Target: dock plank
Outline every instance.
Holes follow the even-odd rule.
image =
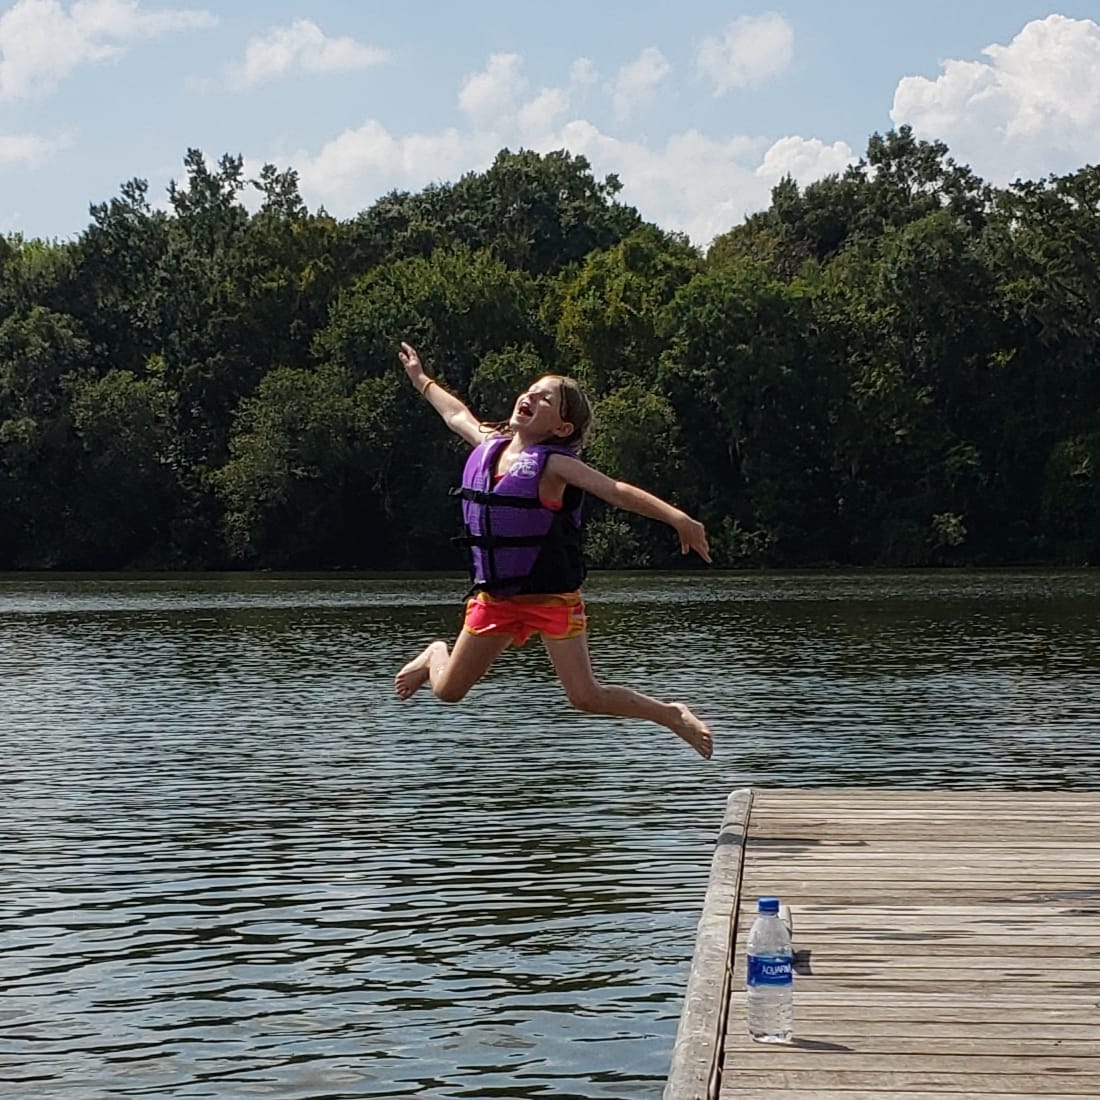
[[[738,793],[747,809],[740,860],[726,860],[725,872],[739,875],[718,893],[730,906],[721,1004],[706,1011],[722,1016],[705,1076],[671,1072],[664,1100],[773,1100],[887,1098],[913,1100],[952,1093],[982,1100],[1100,1096],[1100,793],[755,789]],[[795,1041],[786,1047],[752,1043],[745,1032],[744,947],[758,895],[778,894],[792,909],[796,955]],[[719,928],[722,914],[710,912],[709,928]]]

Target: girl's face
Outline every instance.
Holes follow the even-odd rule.
[[[533,439],[549,439],[569,436],[573,430],[573,424],[562,419],[561,412],[563,401],[561,380],[550,375],[538,380],[517,398],[509,423],[513,431],[520,432]]]

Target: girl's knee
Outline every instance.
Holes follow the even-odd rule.
[[[602,689],[598,683],[592,681],[588,683],[566,687],[567,697],[571,705],[582,712],[599,712],[602,708]]]
[[[440,702],[447,703],[458,703],[465,697],[469,690],[469,685],[448,682],[445,678],[441,678],[439,682],[431,684],[433,693]]]

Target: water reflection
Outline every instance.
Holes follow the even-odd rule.
[[[691,700],[717,727],[717,759],[703,764],[668,734],[632,723],[585,718],[568,710],[537,645],[509,654],[463,707],[445,708],[424,697],[402,705],[391,696],[392,672],[429,637],[457,629],[457,579],[265,578],[0,578],[0,741],[5,759],[0,806],[0,981],[0,1094],[21,1098],[184,1097],[659,1097],[663,1084],[717,825],[728,790],[744,784],[1095,788],[1100,780],[1100,580],[1087,574],[745,576],[595,577],[590,587],[595,663],[603,676]]]

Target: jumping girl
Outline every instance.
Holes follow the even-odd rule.
[[[713,742],[709,728],[683,703],[662,701],[625,687],[602,684],[594,678],[587,643],[587,620],[579,589],[585,573],[581,545],[581,499],[586,491],[613,505],[668,524],[678,533],[682,554],[694,549],[707,563],[711,560],[704,526],[669,503],[633,485],[607,477],[575,456],[591,418],[589,403],[576,381],[557,375],[545,375],[518,397],[506,426],[488,426],[479,421],[461,401],[426,375],[416,350],[404,342],[397,355],[412,383],[451,429],[473,448],[464,470],[461,493],[474,588],[466,608],[464,625],[451,651],[442,640],[435,640],[395,675],[396,695],[406,700],[427,682],[438,700],[459,702],[510,644],[523,645],[532,633],[539,633],[571,705],[589,713],[650,720],[669,729],[705,758],[712,756]]]

